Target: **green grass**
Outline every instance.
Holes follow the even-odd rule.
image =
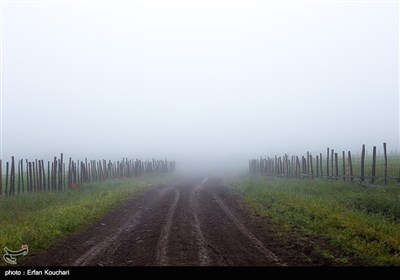
[[[242,194],[247,205],[261,216],[267,217],[284,228],[290,228],[295,229],[307,238],[320,237],[339,248],[345,253],[357,256],[365,265],[400,265],[400,188],[395,186],[368,188],[339,181],[296,179],[295,180],[278,178],[254,178],[246,177],[232,182],[231,186],[238,192]],[[338,256],[336,261],[343,263],[349,261]],[[323,254],[328,255],[335,254],[324,249]],[[314,249],[321,252],[320,248]]]
[[[102,183],[93,183],[85,185],[78,189],[61,192],[47,192],[17,195],[8,197],[0,197],[0,248],[2,251],[5,246],[12,250],[16,250],[20,249],[22,244],[27,244],[29,247],[29,254],[35,253],[45,250],[58,241],[65,238],[104,215],[131,197],[141,194],[155,184],[175,179],[174,177],[146,177],[142,179],[132,180],[114,180]],[[2,260],[0,264],[5,265],[6,263]]]

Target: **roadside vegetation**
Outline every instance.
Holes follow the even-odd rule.
[[[350,255],[357,256],[364,265],[400,265],[400,186],[386,186],[366,187],[337,180],[313,179],[315,180],[243,176],[242,178],[234,180],[230,184],[235,191],[240,194],[251,211],[264,218],[268,218],[281,227],[294,229],[312,242],[313,238],[322,238]],[[314,250],[325,255],[335,257],[335,253],[326,248],[322,250],[316,245]],[[337,256],[337,263],[349,264],[349,259]]]
[[[19,250],[23,244],[29,245],[29,255],[45,250],[58,241],[62,240],[103,216],[111,210],[122,204],[130,198],[140,195],[153,186],[170,181],[176,180],[176,177],[168,175],[149,176],[138,179],[117,179],[99,183],[91,183],[82,185],[80,188],[67,190],[62,192],[56,192],[26,193],[8,197],[0,196],[0,249],[7,247],[12,250]],[[6,265],[3,260],[0,265]]]

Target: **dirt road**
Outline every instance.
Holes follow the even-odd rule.
[[[78,234],[55,246],[46,252],[32,257],[22,264],[24,265],[63,266],[188,266],[199,266],[266,265],[281,266],[286,264],[267,247],[262,240],[266,238],[256,227],[252,228],[245,220],[232,199],[228,189],[222,186],[218,179],[198,178],[184,181],[178,184],[156,187],[141,197],[133,199],[126,204]]]

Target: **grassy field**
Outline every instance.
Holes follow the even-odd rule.
[[[46,192],[31,194],[26,193],[21,195],[8,197],[0,197],[0,249],[2,250],[6,245],[9,249],[16,250],[20,249],[22,244],[28,244],[30,255],[44,250],[56,242],[65,238],[95,220],[100,218],[109,211],[133,196],[141,194],[152,186],[176,179],[173,176],[166,176],[146,177],[142,179],[132,180],[113,180],[102,183],[93,183],[85,185],[78,189],[61,192]],[[0,264],[5,265],[6,263],[2,260]]]
[[[312,242],[313,237],[321,237],[346,253],[357,256],[365,265],[400,265],[400,187],[394,186],[366,188],[356,184],[351,184],[340,181],[292,179],[252,177],[245,177],[230,182],[234,190],[242,195],[247,206],[259,215],[270,219],[283,228],[290,228],[295,229]],[[348,259],[341,257],[336,260],[344,264],[349,263]],[[333,253],[325,250],[321,253],[328,255]],[[322,250],[316,246],[315,251]]]

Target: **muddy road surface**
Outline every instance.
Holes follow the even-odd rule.
[[[228,188],[223,186],[217,178],[209,178],[205,177],[185,180],[179,183],[155,187],[140,197],[136,197],[76,235],[54,246],[47,251],[27,259],[22,265],[57,266],[213,266],[283,266],[287,264],[273,252],[271,242],[262,230],[245,218],[245,214],[239,209]]]

